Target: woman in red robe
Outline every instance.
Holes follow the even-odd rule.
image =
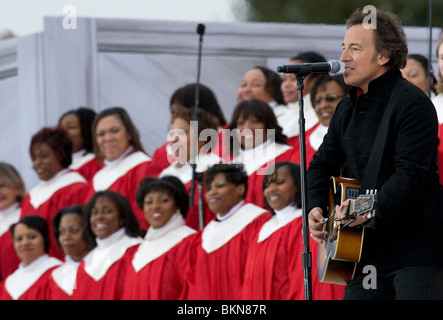
[[[205,183],[207,190],[206,199],[211,210],[216,213],[216,218],[207,224],[195,237],[190,249],[189,268],[186,274],[186,288],[183,297],[190,300],[227,300],[238,299],[243,282],[243,276],[247,253],[249,249],[249,244],[257,230],[271,216],[268,211],[253,204],[247,204],[244,200],[248,186],[248,178],[242,164],[218,164],[209,168],[205,175]]]
[[[103,110],[95,117],[92,129],[95,153],[104,158],[104,167],[95,174],[92,180],[92,184],[93,190],[90,196],[95,192],[109,189],[118,192],[127,198],[131,205],[133,211],[137,217],[141,228],[147,230],[149,226],[144,218],[143,213],[136,204],[135,195],[137,187],[143,177],[148,176],[158,176],[160,169],[145,152],[141,143],[138,132],[127,112],[122,107],[114,107]]]
[[[143,241],[137,250],[132,260],[128,262],[125,277],[125,286],[123,299],[134,300],[176,300],[181,297],[185,281],[184,272],[187,266],[189,245],[195,230],[186,226],[184,218],[187,213],[189,198],[184,185],[179,179],[173,176],[165,176],[159,179],[149,178],[144,179],[137,190],[137,201],[144,212],[150,226]]]
[[[233,158],[232,163],[243,163],[249,178],[248,183],[249,187],[246,196],[245,201],[259,206],[265,208],[263,200],[262,181],[266,171],[270,167],[278,161],[289,161],[298,162],[295,158],[299,152],[287,144],[287,139],[278,123],[274,113],[268,104],[260,100],[254,99],[248,99],[239,103],[234,110],[231,121],[228,128],[231,132],[234,142],[230,148],[233,154]]]
[[[47,254],[49,247],[48,225],[44,219],[38,216],[26,216],[11,227],[14,248],[21,262],[17,270],[11,274],[1,283],[0,290],[0,300],[48,300],[48,285],[52,270],[62,263],[58,258],[51,257]]]
[[[23,200],[21,206],[21,213],[22,217],[29,215],[36,215],[40,216],[46,220],[48,224],[51,243],[49,251],[49,255],[59,258],[60,260],[64,259],[64,254],[58,246],[55,239],[52,227],[52,220],[59,210],[65,207],[77,204],[83,204],[87,202],[88,196],[91,191],[91,186],[80,174],[69,169],[72,159],[72,143],[63,129],[59,128],[43,128],[32,137],[30,148],[30,153],[32,160],[33,168],[37,174],[40,180],[39,184],[30,190]]]
[[[20,203],[25,195],[25,190],[24,183],[20,175],[12,165],[6,163],[0,162],[0,283],[10,274],[16,270],[20,262],[14,250],[12,237],[9,229],[13,224],[18,222],[21,215],[21,210]]]
[[[72,162],[69,168],[81,174],[87,181],[91,181],[96,172],[103,167],[103,159],[98,158],[93,151],[92,126],[93,120],[96,114],[93,110],[83,107],[73,110],[69,110],[60,117],[58,125],[66,131],[72,143]]]
[[[71,300],[75,283],[76,275],[78,267],[82,260],[90,250],[87,243],[83,240],[83,215],[82,206],[76,205],[64,208],[59,211],[53,220],[53,227],[58,244],[64,252],[65,256],[64,263],[52,271],[50,282],[48,289],[48,299],[53,300]]]
[[[277,162],[270,174],[265,176],[263,183],[265,202],[272,212],[272,218],[265,223],[254,237],[249,247],[244,276],[244,281],[241,293],[241,298],[251,300],[304,300],[304,276],[302,266],[302,255],[303,249],[300,171],[299,165],[289,162]],[[344,292],[344,286],[334,285],[319,282],[317,274],[317,259],[318,245],[315,245],[315,241],[310,241],[310,247],[313,251],[312,268],[312,283],[313,299],[341,299]]]
[[[132,210],[128,200],[120,194],[111,190],[98,191],[85,206],[85,223],[84,236],[89,245],[93,248],[80,264],[77,271],[77,275],[73,298],[77,300],[118,300],[122,299],[126,270],[126,260],[131,260],[134,254],[142,240],[138,220]]]

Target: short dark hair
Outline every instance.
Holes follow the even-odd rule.
[[[83,238],[87,243],[90,248],[94,248],[96,245],[95,236],[92,231],[90,223],[90,219],[91,213],[97,199],[101,197],[105,197],[112,201],[116,206],[119,212],[120,217],[123,218],[125,231],[126,235],[133,237],[138,237],[143,233],[140,229],[138,220],[134,213],[128,200],[126,197],[117,192],[107,189],[108,190],[99,191],[94,194],[91,198],[84,206],[84,221]]]
[[[283,130],[278,123],[277,119],[274,112],[270,106],[265,102],[261,100],[257,99],[249,99],[241,101],[237,104],[233,112],[230,123],[228,129],[232,130],[237,128],[237,122],[241,115],[245,119],[251,116],[253,116],[260,122],[264,123],[266,129],[273,129],[275,142],[282,144],[287,144],[287,138],[285,134],[284,136]],[[231,148],[237,144],[231,144]],[[227,144],[231,141],[226,141]],[[237,137],[232,137],[235,139]]]
[[[262,72],[265,77],[266,81],[265,87],[265,91],[270,94],[275,101],[279,104],[284,104],[284,100],[282,91],[281,90],[282,77],[276,72],[269,68],[261,66],[256,66],[252,69],[258,69]]]
[[[302,206],[301,199],[301,187],[300,166],[297,164],[292,162],[284,161],[276,162],[274,166],[269,168],[266,173],[263,179],[262,186],[263,192],[268,185],[268,184],[272,182],[276,179],[277,175],[277,171],[279,167],[284,167],[284,166],[288,168],[293,181],[294,186],[296,186],[296,192],[294,196],[295,201],[294,205],[299,208],[303,207]],[[270,206],[264,196],[264,203],[270,210],[272,214],[275,214],[274,210]]]
[[[80,107],[77,109],[73,109],[66,112],[59,118],[59,126],[62,120],[62,119],[68,115],[74,115],[78,118],[80,126],[81,131],[81,135],[83,139],[83,148],[88,152],[93,152],[92,126],[96,112],[93,110],[86,107]]]
[[[52,221],[52,225],[55,239],[56,239],[57,244],[61,247],[60,243],[59,242],[60,231],[59,230],[60,224],[62,217],[68,214],[74,214],[78,215],[81,219],[81,222],[84,226],[83,213],[83,206],[81,205],[73,205],[71,206],[62,208],[62,209],[57,212]]]
[[[48,229],[48,225],[46,221],[46,220],[39,216],[35,215],[30,215],[22,218],[16,223],[11,226],[10,231],[13,238],[14,236],[15,227],[19,224],[24,224],[29,228],[33,229],[37,231],[43,236],[44,242],[44,249],[45,253],[48,253],[50,244],[50,239]]]
[[[35,145],[43,143],[47,144],[60,158],[60,162],[63,167],[66,168],[70,166],[72,162],[72,143],[67,134],[65,130],[57,127],[55,128],[45,127],[33,135],[30,146],[29,151],[32,158],[32,150]]]
[[[237,186],[243,184],[245,187],[245,195],[247,194],[248,186],[248,176],[244,168],[244,164],[215,164],[208,168],[204,175],[204,181],[206,190],[210,185],[217,174],[222,173],[225,175],[227,181]]]
[[[152,191],[161,191],[165,192],[173,198],[183,217],[185,217],[189,209],[189,197],[185,186],[180,179],[174,176],[166,175],[160,178],[145,177],[141,180],[138,188],[136,194],[136,201],[139,208],[143,210],[144,197]]]
[[[223,112],[213,91],[207,86],[203,84],[199,83],[199,109],[202,109],[216,117],[220,123],[221,126],[225,126],[226,122]],[[195,83],[191,83],[186,85],[175,90],[170,99],[170,106],[175,103],[176,103],[185,108],[190,109],[194,109],[195,105],[195,96],[197,84]]]
[[[388,70],[402,69],[406,66],[408,50],[407,40],[400,18],[395,14],[376,9],[376,28],[373,28],[375,43],[375,48],[378,53],[382,53],[391,58],[386,64]],[[364,13],[361,9],[356,9],[346,21],[347,28],[349,28],[355,25],[363,24],[367,15],[374,13],[370,12]]]

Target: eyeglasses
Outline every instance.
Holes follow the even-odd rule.
[[[339,99],[344,98],[342,97],[344,96],[334,95],[330,94],[332,95],[327,95],[325,98],[321,97],[317,98],[313,101],[314,105],[320,105],[323,101],[324,100],[329,103],[331,103],[337,101]]]

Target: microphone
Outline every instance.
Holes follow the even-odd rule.
[[[201,37],[204,34],[205,30],[205,25],[200,23],[199,23],[197,27],[197,32]]]
[[[309,63],[301,64],[297,64],[278,66],[277,71],[281,73],[292,73],[297,74],[301,72],[301,70],[304,74],[317,73],[336,73],[340,70],[341,66],[339,62],[334,60],[327,62]]]

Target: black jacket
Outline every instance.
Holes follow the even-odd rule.
[[[395,99],[394,110],[389,123],[388,136],[377,182],[377,198],[375,222],[374,227],[365,229],[361,266],[368,264],[373,265],[381,270],[411,265],[443,264],[443,239],[441,235],[442,217],[439,200],[439,192],[440,188],[437,161],[438,136],[438,123],[435,108],[429,98],[418,88],[408,82],[404,90]],[[351,88],[348,95],[339,103],[331,120],[328,132],[309,166],[308,175],[308,211],[314,207],[321,207],[327,213],[329,177],[340,175],[340,170],[345,164],[361,184],[370,153],[385,109],[395,83],[399,81],[406,81],[398,70],[386,73],[370,82],[367,94],[359,94],[358,88]]]

